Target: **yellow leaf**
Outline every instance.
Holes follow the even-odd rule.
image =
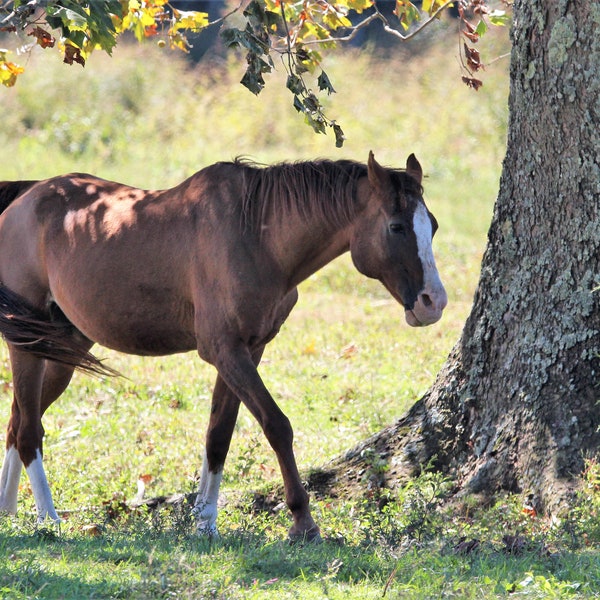
[[[171,49],[178,49],[186,53],[190,52],[189,51],[189,44],[184,36],[178,33],[174,33],[171,29],[169,32],[169,37],[170,45]]]
[[[422,11],[427,12],[430,16],[445,4],[445,0],[423,0],[422,5]]]
[[[374,3],[373,0],[347,0],[340,2],[340,5],[348,6],[348,8],[360,14],[365,10],[372,7]]]
[[[0,81],[3,85],[7,87],[11,87],[15,85],[18,76],[24,72],[24,68],[6,60],[5,59],[5,54],[2,52],[0,52]]]
[[[178,16],[174,26],[174,30],[179,30],[184,29],[192,31],[197,31],[207,26],[208,24],[208,13],[197,11],[178,11]]]
[[[313,356],[317,354],[316,345],[315,341],[313,339],[302,351],[303,356],[304,355]]]

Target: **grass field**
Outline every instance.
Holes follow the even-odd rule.
[[[2,90],[0,179],[43,177],[78,169],[147,188],[171,186],[208,163],[244,154],[263,162],[324,156],[365,160],[371,148],[382,163],[401,166],[410,152],[415,152],[426,170],[426,200],[441,224],[434,246],[450,303],[442,323],[420,331],[407,328],[401,311],[379,284],[361,278],[344,256],[301,285],[301,300],[282,331],[266,352],[260,373],[295,427],[295,449],[302,472],[307,473],[398,418],[428,387],[458,337],[470,307],[498,183],[506,130],[507,66],[500,63],[486,74],[486,86],[477,94],[461,85],[452,41],[413,58],[401,52],[395,59],[378,60],[365,53],[332,58],[326,69],[339,93],[327,103],[349,138],[342,151],[336,150],[332,136],[316,136],[300,122],[281,83],[281,72],[258,99],[236,84],[242,74],[235,63],[201,64],[192,70],[151,48],[120,48],[113,59],[96,56],[84,71],[35,54],[29,61],[27,76],[13,90]],[[599,531],[594,519],[598,508],[598,468],[590,464],[589,484],[580,509],[559,523],[524,513],[521,498],[501,498],[485,509],[471,499],[449,509],[441,503],[451,483],[430,472],[385,499],[346,498],[314,500],[312,508],[327,541],[316,547],[289,546],[284,540],[289,522],[287,510],[261,510],[260,496],[279,487],[280,476],[271,450],[246,410],[241,412],[226,469],[219,523],[222,539],[212,544],[195,537],[188,512],[174,509],[157,512],[129,509],[140,475],[148,475],[148,496],[195,490],[215,371],[191,354],[155,359],[128,357],[97,348],[96,352],[128,378],[95,380],[80,375],[46,416],[45,460],[57,507],[65,511],[61,533],[34,528],[32,494],[25,477],[21,483],[19,516],[0,518],[0,598],[394,598],[597,597],[600,593]],[[0,352],[0,421],[8,419],[11,387],[7,354],[3,346]]]

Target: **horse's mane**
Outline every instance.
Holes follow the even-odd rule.
[[[242,158],[238,158],[232,163],[242,171],[242,218],[244,227],[258,230],[272,216],[280,222],[287,215],[294,213],[305,219],[319,219],[337,226],[344,226],[351,222],[354,214],[354,207],[358,180],[367,175],[367,166],[351,160],[340,160],[334,161],[325,159],[300,162],[283,162],[269,166],[259,165]],[[395,187],[407,192],[421,192],[419,184],[401,170],[388,169]]]

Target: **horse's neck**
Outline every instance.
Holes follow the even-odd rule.
[[[262,235],[269,252],[279,266],[282,275],[293,287],[348,250],[354,225],[362,217],[370,199],[368,180],[366,176],[358,181],[354,198],[347,200],[352,203],[350,213],[338,219],[319,216],[320,211],[316,210],[314,213],[290,210],[285,216],[271,214],[266,220]],[[328,198],[322,200],[327,203]]]
[[[336,228],[318,223],[304,222],[301,226],[286,228],[285,234],[273,237],[270,244],[271,250],[284,275],[290,283],[290,287],[294,287],[333,260],[349,249],[350,227],[336,229]]]

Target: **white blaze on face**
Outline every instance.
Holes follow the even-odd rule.
[[[425,325],[438,321],[447,303],[447,296],[438,273],[432,249],[432,237],[433,233],[431,219],[424,205],[419,202],[413,217],[413,228],[417,241],[418,255],[421,261],[424,279],[423,286],[412,311],[407,311],[407,320],[410,325]]]

